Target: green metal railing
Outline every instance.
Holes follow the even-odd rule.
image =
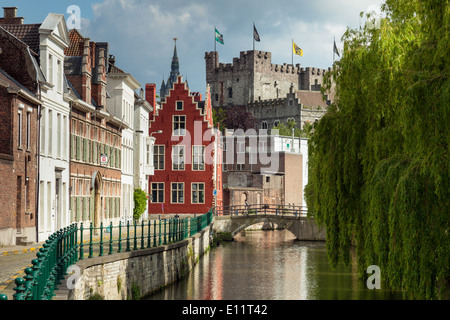
[[[52,299],[58,286],[67,274],[68,267],[83,259],[90,258],[135,250],[144,249],[181,241],[201,231],[211,223],[213,218],[212,209],[209,212],[198,217],[184,218],[177,217],[169,219],[149,220],[145,222],[131,224],[128,222],[124,225],[113,226],[111,222],[107,227],[101,223],[99,228],[94,228],[92,224],[87,228],[80,222],[80,226],[73,224],[56,232],[49,237],[31,262],[32,266],[25,269],[26,277],[14,279],[17,286],[13,289],[17,292],[13,295],[13,300],[48,300]],[[7,299],[3,296],[0,300]]]

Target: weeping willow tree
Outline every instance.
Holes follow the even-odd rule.
[[[379,24],[369,23],[358,29],[348,29],[343,36],[344,54],[326,78],[324,90],[330,90],[333,78],[336,100],[314,129],[314,133],[309,143],[309,183],[306,189],[306,198],[309,209],[315,216],[319,224],[327,228],[327,251],[331,265],[336,266],[339,261],[350,263],[350,248],[356,247],[357,267],[363,277],[369,265],[379,265],[383,281],[394,289],[404,290],[406,298],[417,299],[448,298],[450,254],[449,237],[449,176],[450,170],[449,147],[450,138],[449,77],[450,44],[448,31],[450,10],[448,0],[387,0],[382,7],[383,18]],[[368,21],[373,22],[369,14]]]

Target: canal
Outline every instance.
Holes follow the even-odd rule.
[[[225,243],[205,254],[185,279],[148,298],[152,300],[345,300],[387,300],[402,299],[402,293],[387,290],[382,283],[381,289],[368,290],[364,281],[358,278],[354,268],[340,265],[334,270],[329,266],[324,242],[309,242],[297,241],[289,231],[283,230],[276,230],[264,231],[243,231],[235,237],[234,241]]]

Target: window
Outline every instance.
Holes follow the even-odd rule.
[[[243,171],[245,169],[244,164],[236,164],[236,170],[241,171]]]
[[[61,93],[62,89],[62,64],[60,60],[57,60],[57,77],[56,82],[57,80],[57,92],[60,93]]]
[[[184,167],[185,161],[185,153],[184,146],[180,146],[178,145],[172,147],[172,170],[183,170],[186,168]]]
[[[57,157],[61,157],[61,114],[59,113],[57,113],[56,121],[56,137],[57,141],[56,146],[56,155]]]
[[[51,155],[52,155],[53,149],[52,151],[53,145],[53,140],[52,142],[53,136],[53,115],[52,110],[48,110],[48,154]]]
[[[261,125],[261,129],[268,129],[268,126],[267,121],[262,121]]]
[[[152,203],[164,203],[164,183],[158,182],[154,183],[151,183],[151,193],[152,197],[151,199]]]
[[[233,97],[233,93],[232,88],[229,88],[228,91],[228,98],[232,98]]]
[[[27,120],[26,127],[27,133],[26,142],[26,146],[27,150],[30,150],[31,146],[31,113],[29,112],[27,112],[27,117],[26,122]]]
[[[48,76],[47,78],[49,79],[49,83],[53,84],[53,57],[50,53],[48,63]]]
[[[205,184],[203,183],[192,183],[192,203],[194,204],[198,204],[205,203]]]
[[[148,144],[146,144],[146,165],[149,166],[150,164],[150,145]]]
[[[22,135],[23,135],[22,131],[23,123],[22,110],[18,110],[18,147],[22,147]]]
[[[164,145],[155,145],[154,147],[153,162],[155,171],[156,170],[164,170],[165,168],[164,164],[165,152]]]
[[[267,150],[267,141],[259,141],[259,152],[266,152]]]
[[[239,153],[245,153],[245,142],[243,141],[237,141],[236,144],[236,152]]]
[[[171,183],[171,203],[184,203],[184,183]]]
[[[205,162],[204,155],[205,147],[203,146],[193,146],[193,151],[192,158],[193,156],[192,166],[192,170],[204,170],[205,168]]]
[[[275,120],[274,123],[274,127],[278,126],[280,123],[280,121],[279,120]]]
[[[182,111],[184,109],[183,106],[183,101],[176,101],[176,110],[178,111]]]
[[[178,136],[185,135],[186,125],[186,116],[182,115],[184,116],[173,116],[173,135]]]

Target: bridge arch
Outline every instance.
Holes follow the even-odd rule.
[[[257,223],[266,222],[277,224],[280,229],[285,229],[291,232],[298,240],[319,241],[325,241],[326,237],[325,230],[318,227],[314,220],[315,219],[305,217],[295,216],[271,215],[248,215],[244,216],[230,216],[214,217],[214,231],[219,234],[227,234],[232,238],[248,227]]]

